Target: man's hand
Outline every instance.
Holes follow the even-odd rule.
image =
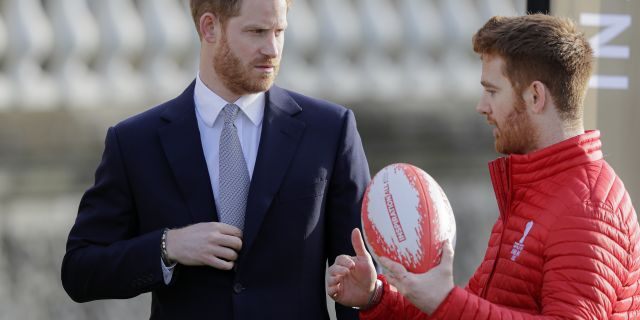
[[[200,223],[192,225],[179,229],[172,229],[167,232],[167,238],[166,242],[168,258],[181,264],[195,266],[207,265],[222,270],[229,270],[233,268],[234,262],[238,256],[238,252],[242,246],[242,231],[233,226],[217,222],[211,222],[207,223]]]
[[[342,305],[354,307],[362,307],[366,306],[375,288],[376,275],[376,271],[370,255],[366,250],[360,231],[357,228],[352,231],[351,240],[356,256],[341,255],[336,258],[335,262],[328,270],[329,276],[327,280],[327,294],[334,300]]]
[[[443,246],[443,251],[440,264],[427,272],[422,274],[415,274],[407,271],[404,266],[387,258],[381,257],[380,262],[387,271],[385,274],[390,284],[397,288],[399,292],[415,306],[427,314],[432,314],[445,299],[454,287],[453,276],[453,260],[454,252],[452,247],[450,241],[446,241]]]

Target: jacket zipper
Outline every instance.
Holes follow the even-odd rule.
[[[509,156],[499,160],[498,164],[499,174],[495,174],[496,169],[493,163],[491,173],[501,218],[503,224],[498,245],[498,250],[488,279],[482,290],[480,297],[486,299],[487,294],[495,272],[500,255],[503,242],[503,239],[507,224],[507,221],[510,214],[511,192]],[[503,181],[504,178],[506,181],[506,187]]]

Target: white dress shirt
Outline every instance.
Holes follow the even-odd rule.
[[[250,177],[252,177],[258,151],[264,114],[265,98],[264,92],[242,96],[236,102],[228,102],[216,94],[203,83],[198,73],[195,81],[194,98],[198,126],[204,154],[215,199],[219,199],[219,142],[224,122],[224,117],[219,115],[226,104],[235,103],[241,111],[235,121],[238,134]],[[161,261],[165,283],[168,284],[171,280],[174,266],[166,266]],[[219,212],[219,208],[216,201],[216,207]]]

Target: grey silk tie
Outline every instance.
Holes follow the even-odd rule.
[[[221,222],[235,226],[242,230],[244,226],[245,215],[247,199],[250,185],[250,180],[248,170],[234,122],[237,117],[240,108],[234,104],[227,104],[222,110],[224,117],[224,126],[221,133],[219,145],[219,190],[220,194],[219,205],[220,212],[219,214]]]

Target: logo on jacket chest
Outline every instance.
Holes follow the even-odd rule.
[[[525,229],[523,235],[519,241],[515,242],[514,243],[511,252],[511,260],[514,261],[519,257],[524,248],[524,242],[526,238],[531,230],[533,226],[533,221],[528,221],[525,227]]]

